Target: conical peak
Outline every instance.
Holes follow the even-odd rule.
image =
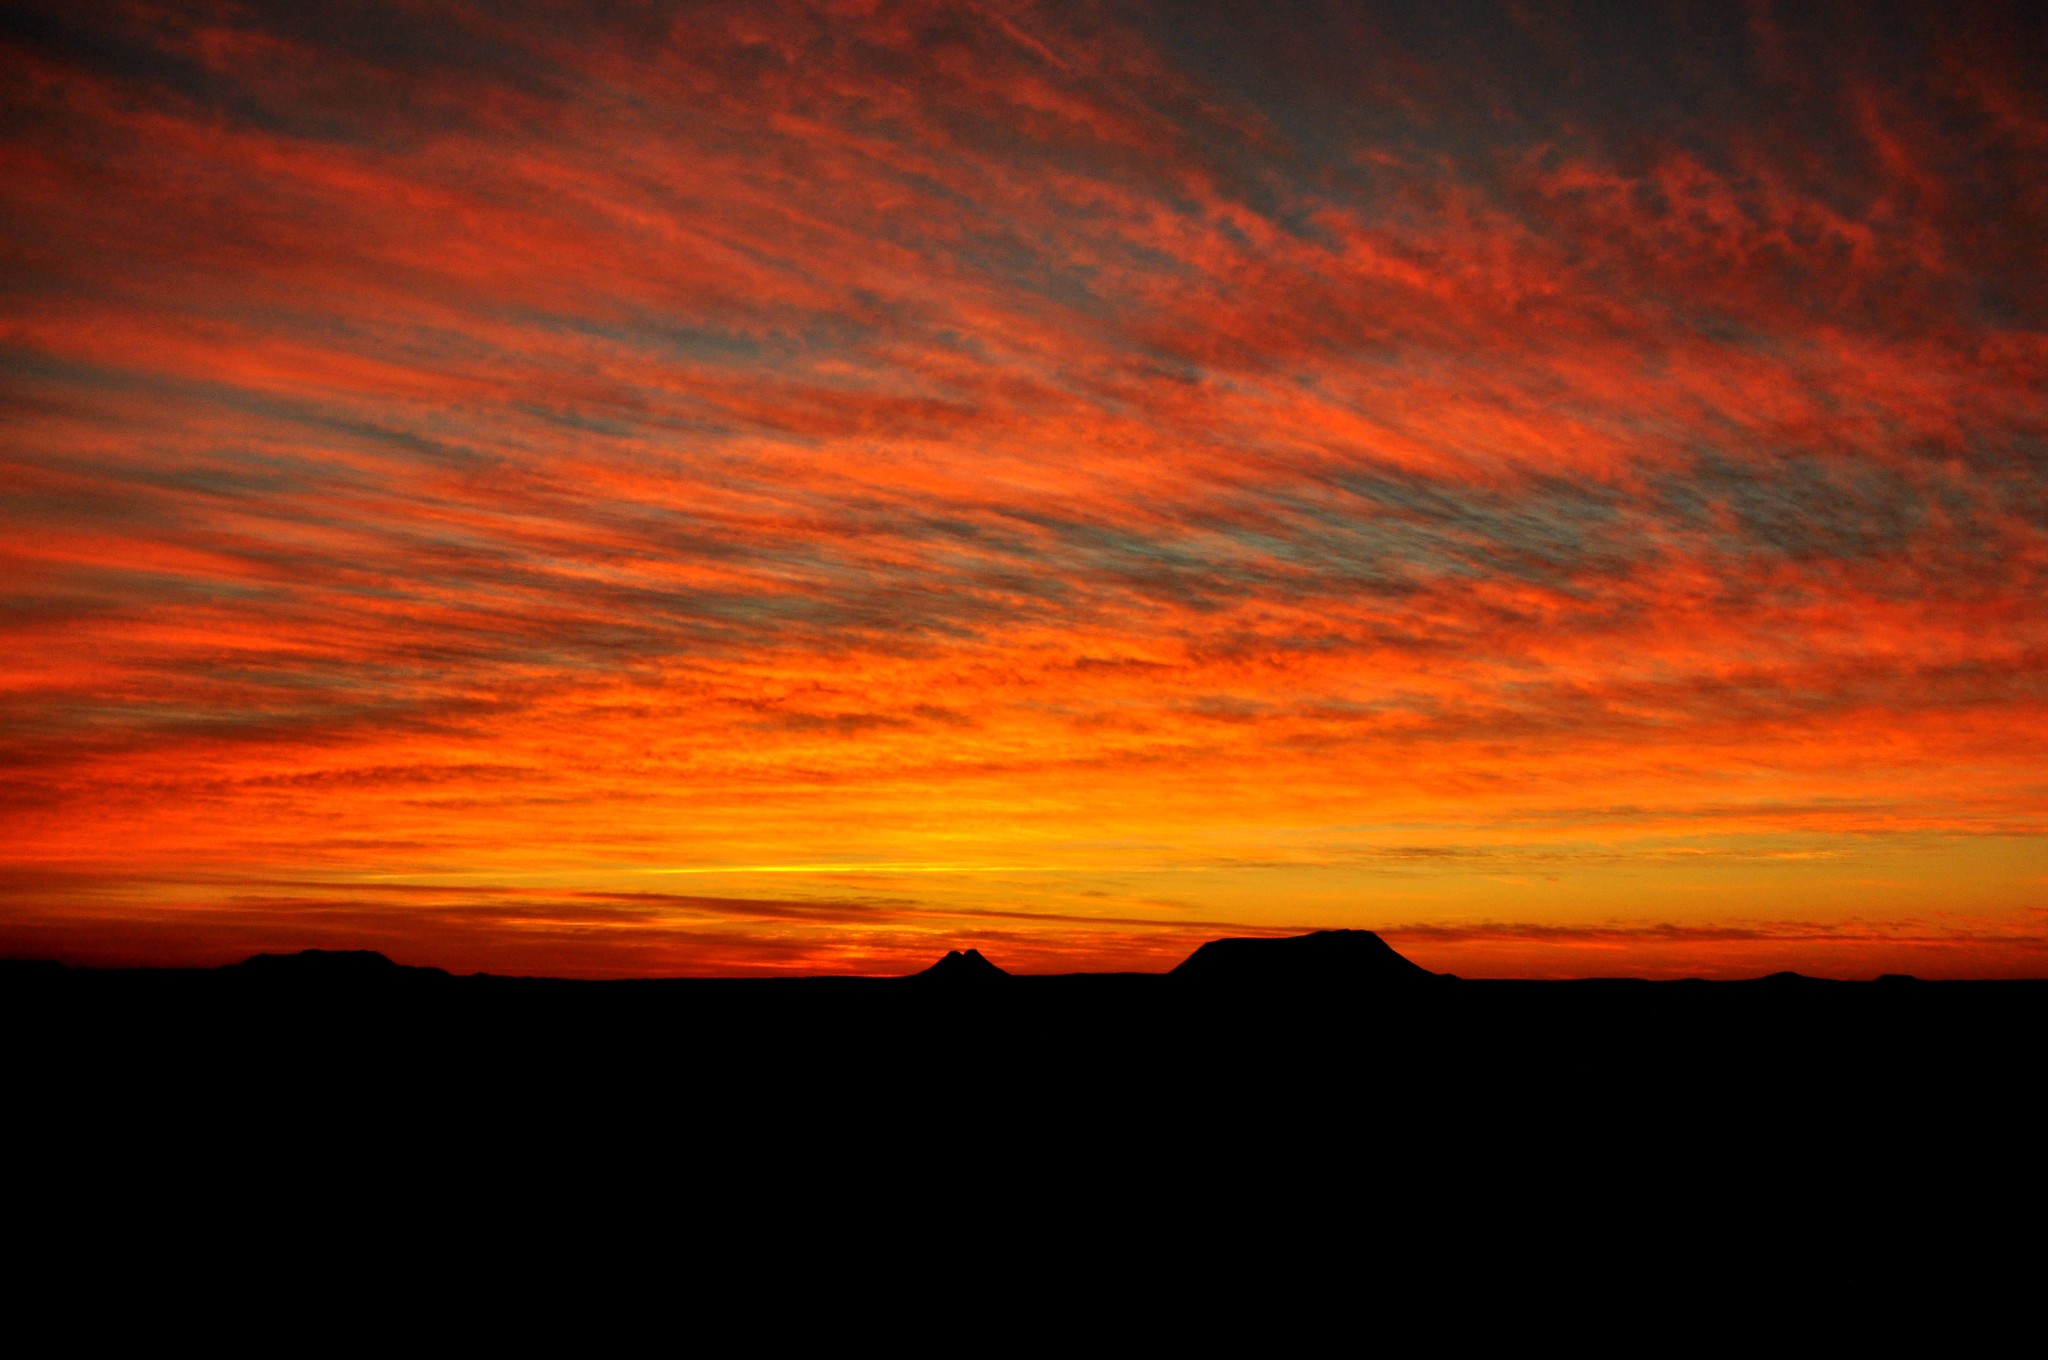
[[[990,962],[974,948],[951,951],[940,960],[916,976],[951,981],[971,981],[1009,978],[1009,973]]]

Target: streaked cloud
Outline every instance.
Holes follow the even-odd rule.
[[[1156,962],[1181,926],[1386,925],[1478,917],[1568,933],[1608,919],[1839,924],[1863,877],[1915,864],[1887,919],[2038,907],[2048,721],[2048,176],[2040,22],[1996,5],[1837,19],[1681,4],[1596,24],[1403,7],[734,5],[636,13],[399,3],[329,16],[274,6],[15,7],[0,30],[0,635],[0,823],[10,867],[87,875],[91,904],[6,887],[14,929],[201,931],[205,882],[317,874],[331,904],[444,872],[592,895],[522,955],[588,971],[820,965],[822,944],[779,942],[746,914],[639,955],[625,892],[655,869],[806,865],[790,901],[839,900],[847,957],[889,961],[993,910],[1039,962]],[[1581,875],[1582,900],[1488,900],[1468,864],[1544,853]],[[411,904],[407,937],[429,962],[530,927]],[[235,908],[222,940],[329,919],[289,894]],[[1146,932],[1074,905],[1137,900],[1170,869],[1173,928]],[[1722,902],[1702,908],[1670,837],[1705,840]],[[1386,867],[1397,850],[1421,899],[1316,876]],[[970,889],[908,866],[991,866]],[[848,872],[891,884],[876,898],[831,896]]]

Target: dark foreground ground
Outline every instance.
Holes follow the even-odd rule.
[[[1542,982],[1266,977],[1201,980],[1169,975],[589,982],[453,976],[368,958],[285,959],[210,971],[98,971],[0,963],[0,1015],[11,1041],[16,1090],[64,1094],[53,1107],[172,1127],[259,1111],[284,1136],[349,1125],[498,1115],[536,1133],[615,1116],[651,1119],[696,1140],[807,1137],[837,1145],[908,1128],[925,1137],[1059,1143],[1105,1129],[1143,1130],[1188,1151],[1212,1140],[1262,1145],[1278,1132],[1330,1154],[1379,1142],[1449,1140],[1510,1150],[1559,1137],[1596,1140],[1623,1156],[1686,1149],[1737,1158],[1785,1136],[1834,1137],[1860,1148],[1990,1140],[2030,1122],[2041,1084],[2048,982],[1832,982],[1786,976],[1743,983]]]
[[[2042,1058],[2048,983],[1827,982],[1789,977],[1739,983],[1453,981],[1421,974],[1005,977],[960,968],[952,978],[590,982],[469,977],[330,956],[199,971],[93,971],[0,963],[0,1020],[8,1041],[5,1137],[18,1237],[39,1242],[55,1269],[128,1251],[131,1266],[185,1258],[204,1230],[285,1272],[309,1239],[342,1244],[373,1275],[387,1255],[429,1280],[440,1252],[621,1252],[637,1263],[716,1259],[727,1272],[875,1270],[966,1287],[994,1250],[1081,1287],[1109,1289],[1122,1271],[1174,1271],[1198,1304],[1217,1260],[1348,1291],[1369,1280],[1546,1271],[1586,1282],[1681,1280],[1689,1291],[1811,1291],[1812,1271],[1854,1274],[1867,1296],[1934,1269],[2009,1296],[2038,1264]]]
[[[121,1279],[75,1326],[123,1315],[209,1327],[269,1298],[295,1298],[306,1316],[346,1318],[368,1302],[458,1310],[483,1297],[501,1322],[570,1299],[598,1327],[620,1307],[652,1309],[678,1336],[716,1327],[894,1337],[932,1308],[965,1307],[990,1337],[1121,1307],[1134,1348],[1164,1325],[1206,1334],[1215,1308],[1253,1310],[1259,1347],[1303,1348],[1339,1322],[1364,1339],[1484,1334],[1589,1338],[1747,1333],[1798,1317],[1801,1338],[1890,1324],[1900,1300],[1964,1338],[2036,1297],[2042,1196],[2040,1094],[2048,983],[1482,982],[1407,976],[1087,976],[592,983],[452,976],[366,960],[295,960],[209,971],[105,972],[0,964],[10,1236],[34,1263],[14,1284],[19,1307],[83,1280]]]

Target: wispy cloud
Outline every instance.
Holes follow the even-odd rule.
[[[2048,705],[2048,352],[2042,26],[2015,11],[1897,13],[1880,24],[1654,5],[1622,25],[1373,10],[912,4],[857,18],[802,5],[693,5],[663,17],[401,2],[339,20],[293,9],[16,6],[0,25],[0,833],[21,864],[96,865],[146,903],[181,867],[381,873],[615,866],[991,864],[1026,879],[1079,834],[1253,842],[1278,827],[1420,845],[1455,825],[1542,826],[1591,857],[1665,835],[2041,836]],[[1969,889],[2019,909],[2027,880],[2004,868]],[[1065,899],[1024,883],[1022,908]]]

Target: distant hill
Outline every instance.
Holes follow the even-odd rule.
[[[975,949],[951,951],[928,969],[913,976],[952,984],[972,984],[1012,978],[1009,973],[989,961]]]
[[[257,954],[225,970],[238,975],[271,980],[298,982],[360,983],[450,977],[444,969],[399,965],[378,951],[308,949],[290,954]]]
[[[1172,977],[1206,984],[1311,987],[1407,985],[1438,981],[1439,977],[1402,956],[1369,930],[1324,930],[1301,936],[1277,938],[1228,938],[1205,943],[1171,972]]]

